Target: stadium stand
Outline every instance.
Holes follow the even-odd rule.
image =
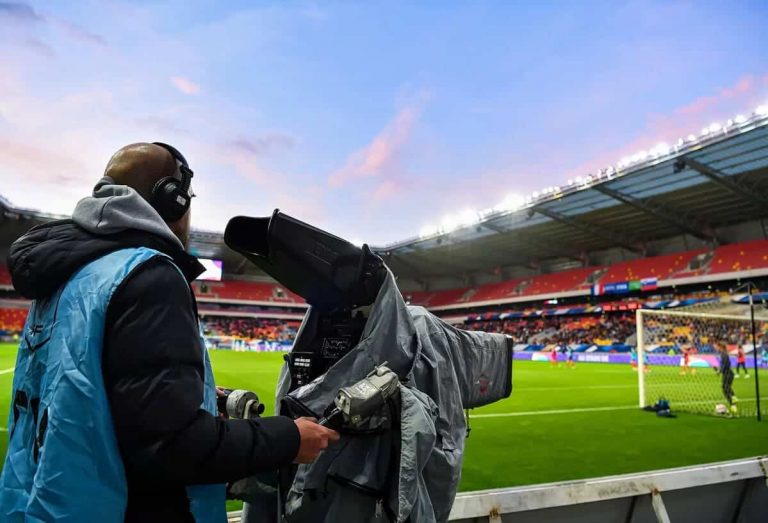
[[[590,284],[587,280],[593,274],[600,271],[601,267],[588,267],[553,273],[532,278],[529,285],[525,288],[524,295],[529,296],[559,293],[582,288],[589,288]]]
[[[27,309],[19,308],[0,308],[0,332],[1,332],[7,335],[19,334],[23,329],[27,314]]]
[[[249,318],[212,318],[204,322],[203,327],[207,335],[222,336],[231,336],[246,339],[259,339],[269,341],[292,341],[295,337],[300,322],[277,320],[268,320]]]
[[[604,301],[597,306],[584,303],[553,309],[525,309],[525,297],[539,298],[576,290],[587,291],[593,283],[625,281],[654,277],[660,281],[716,274],[726,274],[768,267],[768,240],[760,240],[717,247],[711,251],[704,249],[621,262],[605,267],[587,267],[471,287],[428,292],[420,291],[403,293],[408,302],[430,308],[449,306],[458,310],[467,310],[476,305],[491,302],[502,305],[507,298],[521,303],[514,309],[497,310],[477,316],[464,316],[465,327],[496,331],[513,335],[519,341],[537,347],[556,344],[613,346],[625,344],[632,334],[630,317],[625,313],[641,305],[647,308],[664,308],[689,304],[715,294],[701,291],[667,295],[655,301],[638,302],[633,300]],[[288,315],[280,316],[281,308],[304,305],[301,298],[275,283],[234,280],[193,282],[193,287],[200,303],[209,305],[205,312],[207,329],[214,335],[273,341],[291,341],[295,335],[298,322]],[[7,336],[22,332],[27,310],[13,305],[2,305],[0,309],[0,331]],[[3,265],[0,269],[0,284],[12,290],[10,276]],[[245,317],[233,315],[241,307]],[[224,317],[217,317],[217,311]]]
[[[768,240],[757,240],[721,246],[712,250],[700,249],[679,253],[620,262],[604,267],[599,266],[574,269],[526,278],[519,278],[472,288],[463,288],[429,292],[410,292],[406,294],[412,304],[424,306],[430,308],[463,305],[472,306],[488,301],[495,301],[513,298],[556,295],[560,293],[582,290],[585,295],[593,283],[611,283],[656,277],[659,282],[706,275],[729,274],[758,269],[768,270]]]
[[[625,313],[618,313],[607,315],[588,315],[572,317],[538,317],[509,320],[474,321],[465,324],[468,328],[503,333],[513,336],[518,344],[530,344],[530,350],[537,350],[542,346],[557,344],[563,344],[585,346],[582,350],[586,350],[591,345],[605,346],[624,345],[634,333],[634,315]]]
[[[754,241],[722,246],[716,249],[708,271],[710,274],[736,272],[768,267],[768,240],[759,240]]]
[[[473,290],[468,288],[463,288],[459,289],[454,289],[432,292],[407,292],[404,296],[407,301],[415,305],[420,305],[428,308],[450,304],[465,303],[469,301],[468,298],[473,295]]]
[[[638,280],[645,278],[655,277],[660,280],[673,278],[679,271],[687,271],[690,263],[693,258],[708,251],[703,249],[675,254],[645,258],[612,264],[601,277],[601,281],[610,282]]]
[[[225,301],[238,301],[269,302],[289,304],[293,303],[298,304],[305,303],[302,298],[274,283],[266,282],[255,282],[235,280],[224,280],[219,282],[207,281],[194,282],[193,286],[197,297],[202,301],[213,299]]]
[[[7,268],[4,264],[0,264],[0,288],[12,288],[12,283],[11,278]]]

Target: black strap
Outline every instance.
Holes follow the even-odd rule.
[[[27,394],[22,390],[17,390],[14,399],[12,407],[13,409],[13,417],[14,419],[13,426],[9,435],[9,439],[12,435],[16,428],[18,420],[20,416],[20,409],[25,409],[28,407],[28,403]]]
[[[36,463],[39,458],[39,454],[44,442],[45,433],[47,428],[48,418],[48,409],[45,409],[43,412],[38,429],[37,435],[34,442],[33,454],[33,458]]]
[[[465,409],[466,427],[466,433],[465,438],[469,438],[471,430],[470,421],[470,409]]]

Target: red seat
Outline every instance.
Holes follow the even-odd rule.
[[[199,299],[210,298],[216,298],[226,300],[254,301],[284,303],[304,303],[303,299],[277,283],[263,282],[254,282],[235,280],[224,280],[219,282],[209,281],[197,281],[192,284]]]
[[[710,273],[722,273],[744,271],[768,267],[768,240],[757,240],[718,247],[710,264]]]
[[[14,332],[20,332],[22,331],[27,317],[28,309],[22,308],[0,308],[0,330]]]

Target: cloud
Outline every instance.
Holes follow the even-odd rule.
[[[282,133],[271,133],[251,138],[240,137],[230,141],[226,144],[235,149],[258,156],[267,154],[277,149],[291,149],[296,145],[296,140],[293,136]]]
[[[350,154],[347,159],[344,166],[330,175],[328,182],[331,187],[337,188],[355,180],[380,176],[386,173],[397,160],[404,147],[410,139],[414,127],[422,115],[425,97],[423,95],[417,102],[407,105],[398,111],[382,130],[372,140],[368,145]]]
[[[186,78],[181,76],[174,76],[170,78],[171,83],[181,92],[187,95],[195,95],[199,94],[200,90],[200,86]]]
[[[748,93],[754,89],[756,83],[753,75],[748,75],[741,78],[735,85],[723,88],[715,95],[699,97],[690,103],[676,109],[672,115],[679,116],[693,116],[705,113],[713,109],[720,103],[726,100],[741,96]]]
[[[722,124],[726,118],[732,117],[739,113],[749,114],[761,101],[768,83],[768,75],[743,75],[734,84],[722,87],[712,94],[698,97],[664,114],[649,114],[643,129],[638,135],[617,149],[606,151],[571,169],[564,176],[568,178],[586,175],[613,164],[623,157],[648,149],[662,142],[672,145],[680,138],[685,137],[692,133],[698,135],[702,128],[718,121]]]
[[[74,40],[101,47],[108,47],[107,43],[103,36],[90,31],[72,22],[53,16],[45,15],[38,12],[29,4],[21,2],[0,2],[0,20],[4,17],[10,19],[13,24],[24,24],[28,27],[38,23],[49,24],[61,31]],[[43,42],[35,38],[29,38],[26,43],[31,47],[48,55],[53,55],[52,50]]]
[[[43,21],[44,17],[35,11],[33,7],[28,4],[21,2],[0,2],[0,16],[4,16],[13,19],[14,21],[27,23]]]
[[[376,202],[381,202],[389,200],[401,192],[403,188],[395,179],[387,179],[380,183],[371,193],[371,199]]]
[[[106,39],[100,35],[89,31],[77,25],[65,20],[57,19],[53,19],[54,23],[65,33],[74,40],[104,48],[108,47]]]
[[[157,132],[165,134],[183,134],[185,135],[189,133],[186,129],[181,128],[173,119],[160,116],[151,115],[134,119],[134,123],[141,127],[150,128],[153,132]]]
[[[56,54],[52,47],[42,41],[38,39],[33,37],[25,38],[21,44],[22,46],[36,53],[45,58],[54,58]]]

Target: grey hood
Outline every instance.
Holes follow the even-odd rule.
[[[113,179],[105,176],[94,186],[93,196],[84,198],[77,203],[71,219],[79,226],[92,234],[101,235],[108,235],[131,229],[147,232],[157,236],[183,249],[181,241],[173,233],[154,208],[133,189],[125,185],[115,184]]]

